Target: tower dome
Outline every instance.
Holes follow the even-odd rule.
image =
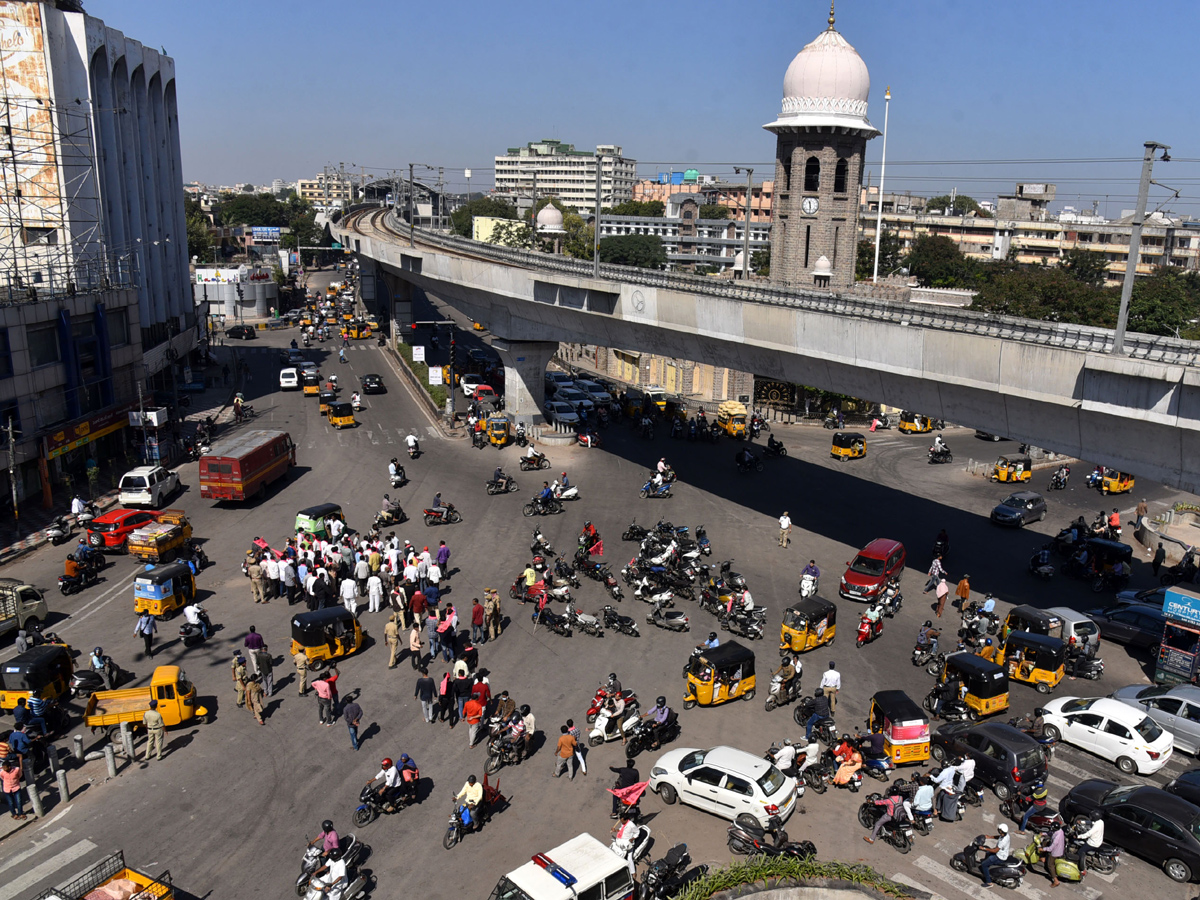
[[[564,219],[563,214],[552,203],[547,203],[538,213],[536,218],[538,231],[542,233],[562,233],[564,229],[563,225]]]
[[[863,132],[869,137],[879,133],[866,118],[870,83],[867,67],[855,49],[834,27],[833,11],[831,6],[828,28],[802,49],[791,62],[784,76],[781,112],[777,121],[763,127],[775,131],[827,127],[850,129]]]

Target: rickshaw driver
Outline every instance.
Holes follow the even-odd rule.
[[[1086,544],[1084,544],[1072,559],[1073,564],[1081,571],[1086,570],[1089,562],[1089,552]]]

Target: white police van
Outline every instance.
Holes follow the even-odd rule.
[[[552,850],[534,855],[529,862],[502,877],[488,900],[633,900],[635,890],[627,861],[591,835],[584,833]]]

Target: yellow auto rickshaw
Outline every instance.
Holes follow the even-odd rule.
[[[1098,486],[1102,494],[1131,492],[1135,486],[1135,478],[1129,474],[1106,468],[1102,477],[1098,482]]]
[[[999,631],[1001,645],[1006,641],[1011,632],[1027,632],[1039,635],[1052,635],[1061,634],[1062,622],[1058,615],[1029,605],[1022,604],[1012,607]],[[995,661],[999,664],[1002,660],[1002,656]]]
[[[356,617],[344,606],[334,606],[311,612],[294,615],[291,622],[292,636],[290,655],[302,652],[307,656],[309,670],[321,671],[334,661],[358,651],[363,645],[365,633]]]
[[[836,635],[836,605],[828,600],[814,596],[801,599],[784,611],[780,635],[780,654],[786,656],[792,653],[802,653],[833,642]]]
[[[479,331],[481,332],[485,330],[485,326],[481,322],[477,321],[473,321],[472,327],[475,331]]]
[[[862,458],[866,456],[866,437],[860,433],[834,432],[831,448],[831,457],[842,460]]]
[[[350,339],[363,339],[371,337],[372,333],[371,327],[366,322],[351,322],[347,327]]]
[[[1008,679],[1033,685],[1039,693],[1047,694],[1060,683],[1065,673],[1066,645],[1061,639],[1024,631],[1012,631],[996,655],[996,662],[1005,666]]]
[[[0,665],[0,710],[10,712],[16,707],[18,699],[23,698],[28,702],[35,691],[42,700],[66,700],[74,668],[70,646],[58,643],[36,645]]]
[[[896,765],[925,763],[930,757],[930,731],[928,718],[918,705],[902,690],[877,691],[872,698],[867,723],[870,732],[881,732],[884,736],[884,746],[890,760]]]
[[[499,448],[506,446],[512,439],[510,423],[506,416],[494,414],[485,419],[485,427],[489,443]]]
[[[335,392],[324,390],[319,392],[319,413],[323,414],[327,414],[330,406],[337,402],[337,396]]]
[[[195,582],[190,565],[181,561],[153,567],[138,574],[134,580],[135,612],[139,614],[148,613],[158,619],[164,619],[176,615],[195,598]]]
[[[900,413],[900,420],[897,427],[900,432],[908,434],[928,433],[934,430],[932,421],[930,417],[917,414],[910,411],[905,410]]]
[[[1009,707],[1008,680],[1003,667],[967,651],[948,654],[938,678],[938,684],[946,684],[950,679],[960,683],[965,692],[960,690],[961,698],[968,708],[968,717],[973,721],[1005,711]],[[934,704],[934,692],[925,698],[924,705],[932,713],[936,708]]]
[[[722,401],[718,408],[717,424],[719,428],[732,438],[741,440],[747,437],[747,409],[740,401]]]
[[[698,706],[713,706],[737,699],[751,700],[755,693],[754,656],[752,651],[736,642],[730,641],[715,648],[694,653],[685,669],[686,685],[683,705],[686,710]]]
[[[320,379],[317,373],[312,371],[304,371],[301,376],[302,388],[304,396],[320,396]]]
[[[1029,482],[1032,477],[1032,462],[1029,456],[1000,456],[994,464],[990,478],[994,482]]]
[[[349,402],[341,401],[328,404],[327,414],[328,422],[338,430],[344,427],[354,427],[357,423],[355,419],[353,405]]]

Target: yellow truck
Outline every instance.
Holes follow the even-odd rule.
[[[85,725],[95,731],[105,729],[110,740],[115,743],[120,740],[120,724],[126,722],[134,729],[141,727],[144,714],[148,711],[151,699],[158,700],[157,709],[168,728],[196,719],[207,723],[207,708],[195,705],[196,689],[179,666],[164,665],[156,667],[149,686],[95,692],[89,697],[83,716]]]
[[[156,877],[151,876],[126,865],[123,851],[117,851],[64,886],[48,890],[36,896],[35,900],[85,900],[92,897],[126,897],[141,900],[174,900],[173,884],[170,872],[166,871]]]
[[[156,521],[148,523],[130,533],[127,544],[129,554],[146,562],[159,563],[170,561],[178,556],[192,536],[192,527],[183,510],[169,509],[163,511]]]
[[[741,440],[745,439],[747,435],[748,412],[745,406],[739,401],[724,401],[719,404],[717,420],[718,427],[731,437]]]

